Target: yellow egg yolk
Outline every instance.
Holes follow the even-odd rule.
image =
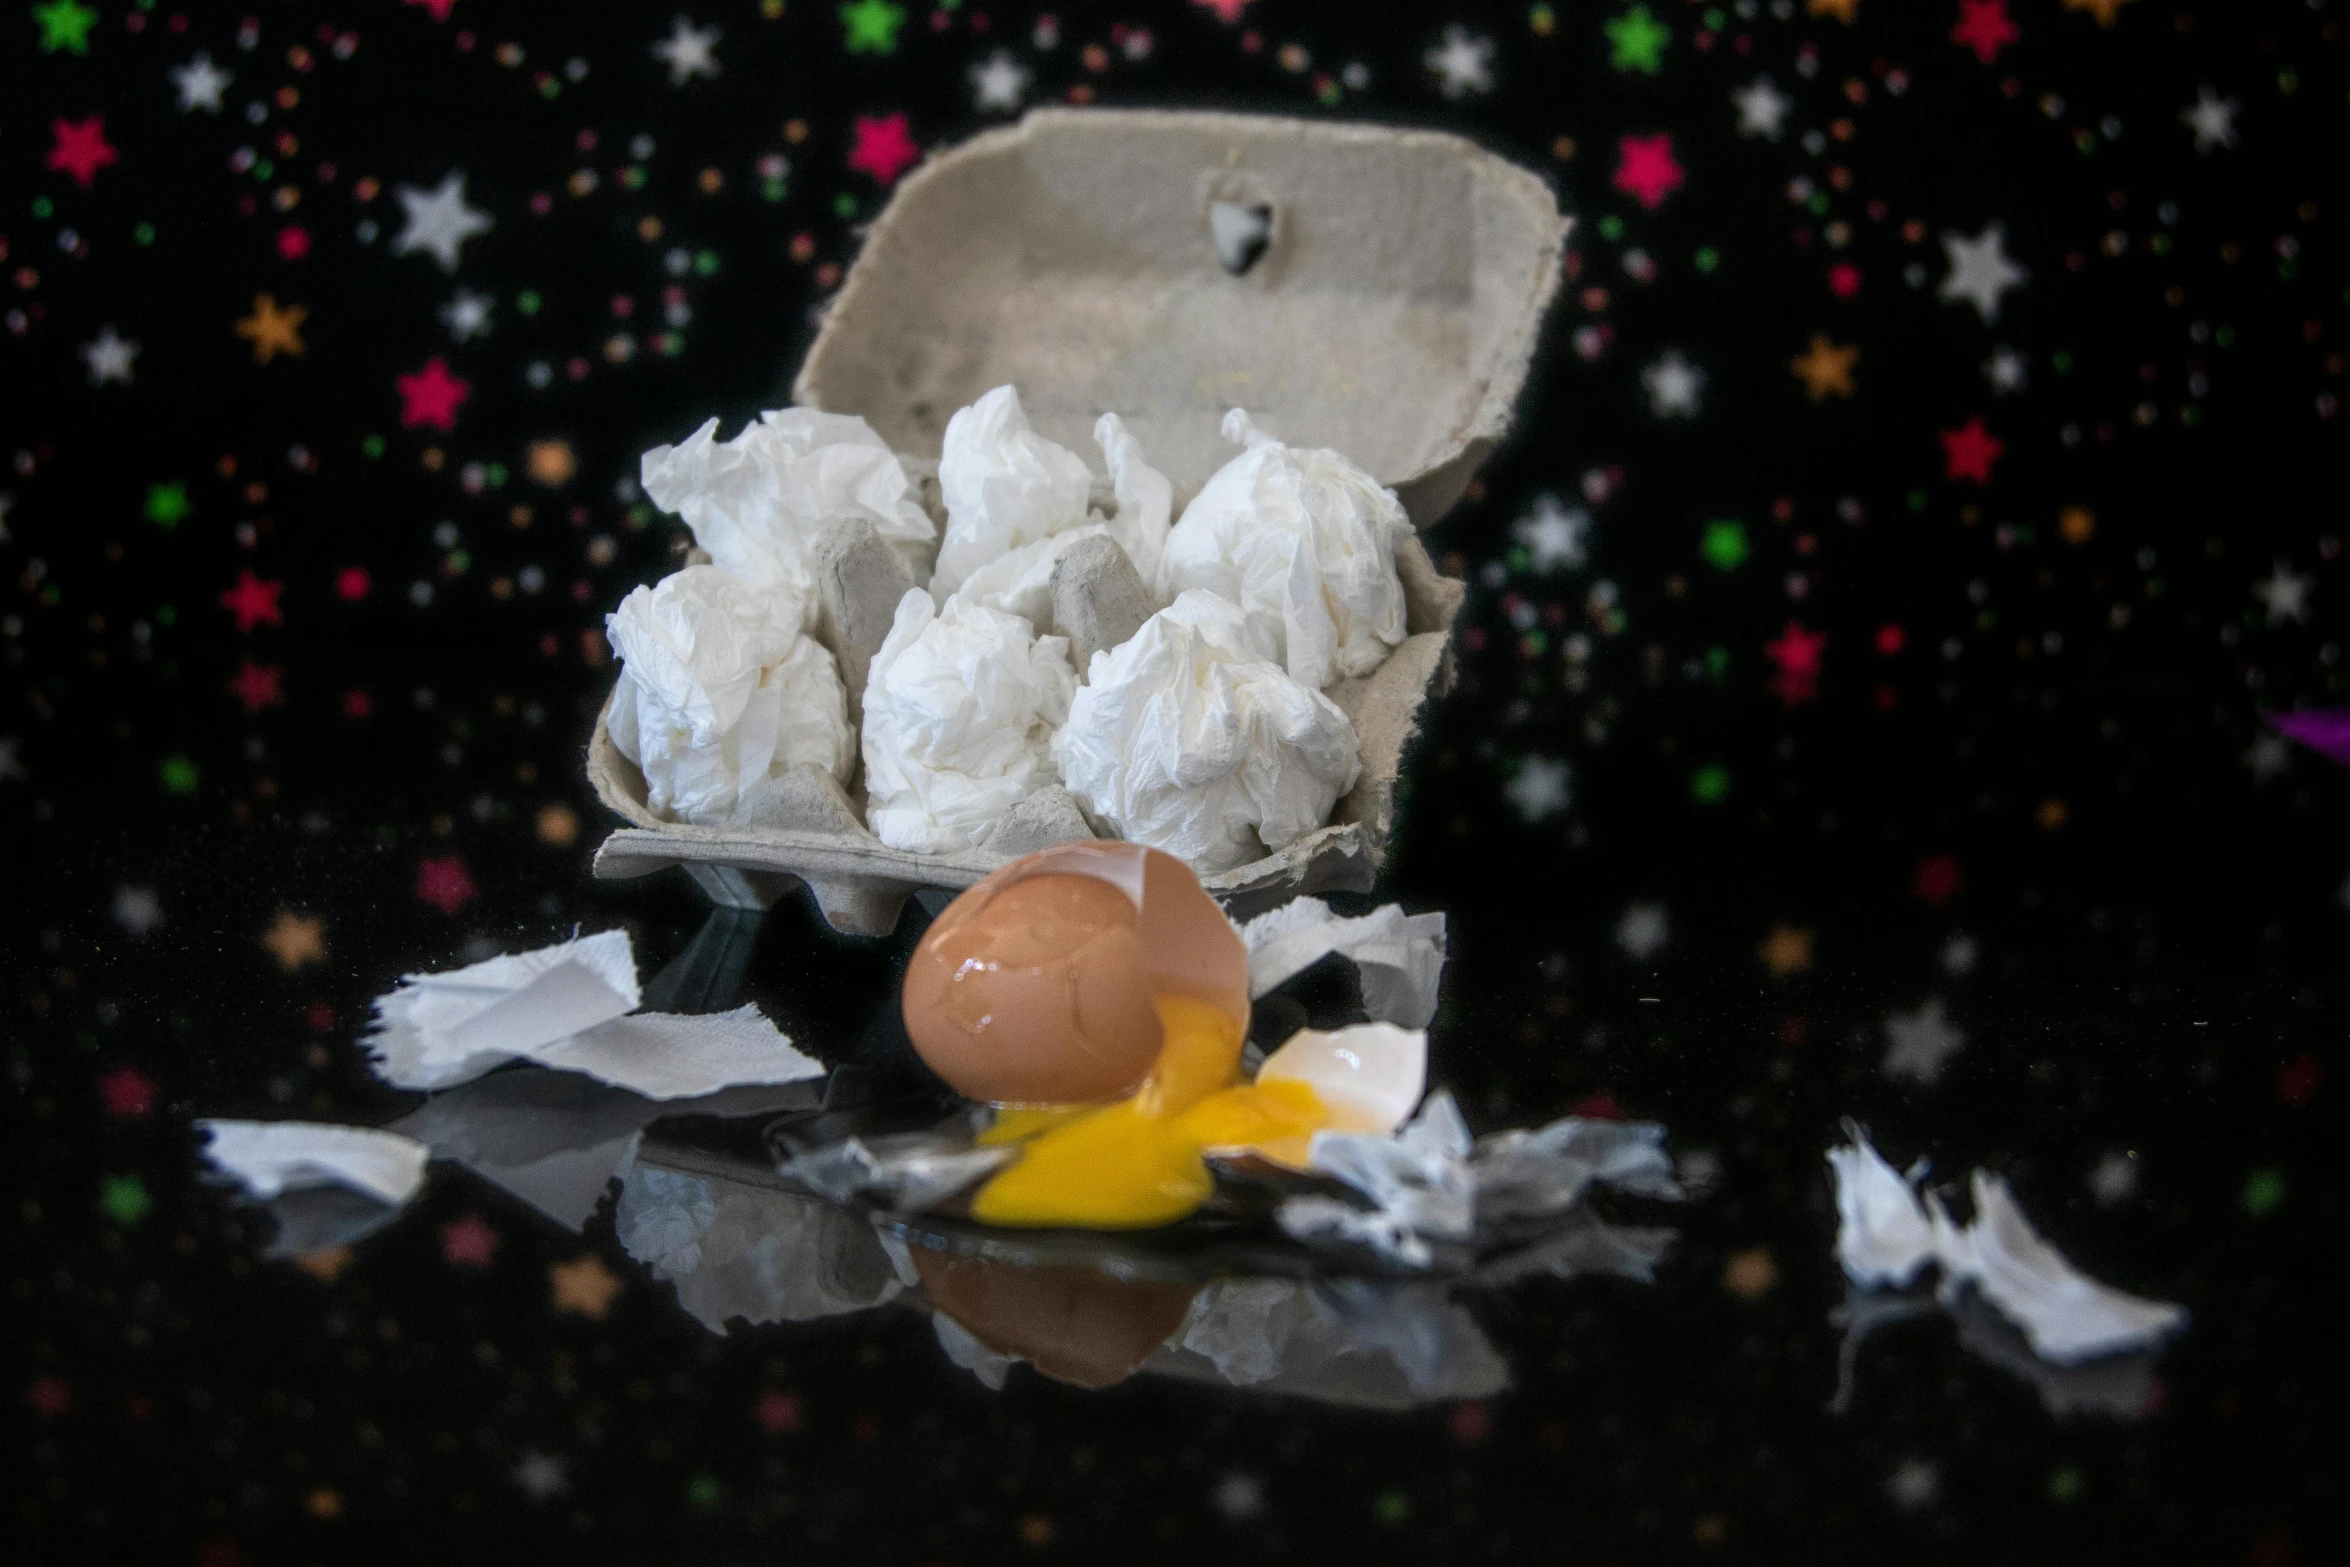
[[[1172,1223],[1199,1209],[1213,1190],[1213,1180],[1202,1155],[1210,1148],[1258,1148],[1283,1162],[1302,1165],[1312,1132],[1333,1122],[1314,1090],[1302,1083],[1237,1084],[1244,1033],[1235,1020],[1212,1006],[1189,998],[1160,996],[1155,1003],[1164,1028],[1164,1046],[1153,1070],[1133,1096],[1099,1107],[1024,1106],[1007,1108],[980,1141],[990,1144],[1021,1143],[1020,1158],[978,1189],[971,1213],[984,1223],[1027,1227],[1143,1228]]]

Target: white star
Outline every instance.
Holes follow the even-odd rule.
[[[1940,997],[1932,997],[1911,1014],[1889,1014],[1884,1022],[1889,1044],[1881,1069],[1888,1075],[1910,1077],[1927,1084],[1938,1079],[1945,1060],[1965,1044],[1965,1035],[1950,1024]]]
[[[96,339],[82,345],[79,351],[88,368],[91,385],[102,385],[113,380],[129,385],[133,380],[133,362],[140,351],[139,343],[121,337],[113,325],[105,324]]]
[[[1436,76],[1439,89],[1448,99],[1487,93],[1494,87],[1491,62],[1495,47],[1492,39],[1473,35],[1459,25],[1446,27],[1441,45],[1427,49],[1423,57],[1426,68]]]
[[[2304,622],[2308,619],[2307,598],[2313,583],[2312,577],[2294,574],[2284,561],[2278,560],[2271,577],[2253,587],[2253,595],[2265,604],[2268,623],[2272,625],[2284,620]]]
[[[489,295],[476,293],[460,287],[438,314],[456,341],[462,343],[489,331],[493,298]]]
[[[1912,1459],[1901,1463],[1887,1480],[1887,1494],[1896,1506],[1905,1511],[1914,1511],[1932,1502],[1939,1493],[1939,1475],[1935,1465],[1923,1460]]]
[[[178,91],[178,108],[183,112],[191,112],[200,108],[215,115],[222,111],[221,94],[233,79],[230,73],[214,65],[207,52],[199,51],[186,65],[171,68],[166,72]]]
[[[1995,395],[2005,395],[2022,391],[2026,388],[2028,362],[2022,353],[2009,345],[1998,345],[1982,369]]]
[[[1637,961],[1645,961],[1668,942],[1670,933],[1668,912],[1661,904],[1639,903],[1628,907],[1618,922],[1615,938],[1620,948]]]
[[[1261,1514],[1265,1508],[1264,1488],[1257,1478],[1249,1474],[1234,1472],[1223,1477],[1211,1491],[1210,1498],[1218,1513],[1230,1522],[1243,1522]]]
[[[682,85],[696,75],[715,77],[720,70],[713,50],[722,33],[719,28],[696,29],[687,17],[680,15],[674,19],[672,35],[652,46],[652,53],[669,66],[672,85]]]
[[[2193,131],[2197,152],[2207,152],[2213,148],[2233,148],[2238,140],[2233,120],[2240,106],[2236,100],[2219,98],[2208,84],[2200,89],[2197,101],[2181,112],[2181,120]]]
[[[534,1501],[544,1501],[569,1489],[565,1460],[533,1450],[527,1450],[511,1473],[515,1483]]]
[[[1759,136],[1775,141],[1781,138],[1785,119],[1792,106],[1792,99],[1775,88],[1769,76],[1763,75],[1745,87],[1733,91],[1731,97],[1739,115],[1738,133],[1747,137]]]
[[[15,780],[27,780],[29,776],[20,759],[21,736],[0,736],[0,781]]]
[[[112,917],[133,936],[144,936],[162,923],[163,915],[158,896],[152,887],[125,885],[116,889],[111,906]]]
[[[998,49],[985,60],[970,67],[969,77],[973,85],[976,105],[982,111],[1010,112],[1019,108],[1032,79],[1032,73],[1022,65],[1006,50]]]
[[[1513,537],[1530,552],[1533,570],[1579,569],[1586,562],[1585,535],[1592,521],[1589,513],[1581,508],[1566,508],[1555,494],[1545,493],[1537,497],[1530,512],[1519,518],[1513,526]]]
[[[1974,969],[1980,957],[1978,942],[1972,936],[1961,932],[1951,936],[1945,944],[1941,957],[1941,963],[1945,971],[1955,976],[1965,975]]]
[[[2138,1183],[2138,1171],[2135,1155],[2121,1152],[2108,1152],[2101,1160],[2088,1179],[2092,1193],[2101,1204],[2111,1206],[2126,1199],[2135,1193]]]
[[[1670,350],[1642,372],[1642,380],[1648,392],[1653,411],[1660,417],[1688,417],[1697,414],[1705,378],[1703,372],[1692,366],[1678,350]]]
[[[1531,755],[1524,760],[1515,776],[1505,788],[1505,794],[1527,821],[1539,821],[1566,809],[1571,801],[1571,771],[1567,762]]]
[[[1998,319],[2000,296],[2007,290],[2021,285],[2029,274],[2004,254],[2004,222],[1992,221],[1970,241],[1954,231],[1945,231],[1941,238],[1950,270],[1938,289],[1938,297],[1945,302],[1963,300],[1973,304],[1986,324]]]
[[[2290,748],[2284,737],[2273,732],[2263,731],[2252,742],[2243,759],[2252,772],[2256,782],[2264,783],[2288,770],[2290,763]]]
[[[430,251],[447,272],[455,272],[461,247],[468,239],[492,226],[488,214],[464,202],[462,171],[451,171],[431,192],[405,185],[395,188],[405,214],[405,226],[392,243],[393,254],[405,255],[421,250]]]

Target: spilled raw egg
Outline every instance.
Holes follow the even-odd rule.
[[[1020,1155],[976,1191],[970,1210],[983,1223],[1132,1229],[1172,1223],[1198,1209],[1214,1190],[1207,1154],[1245,1152],[1303,1168],[1316,1130],[1390,1131],[1407,1116],[1425,1081],[1425,1035],[1375,1024],[1328,1034],[1304,1031],[1269,1058],[1253,1083],[1241,1081],[1249,1008],[1247,952],[1236,930],[1182,861],[1143,846],[1095,841],[1049,848],[998,870],[953,901],[924,936],[909,965],[901,1001],[915,1050],[955,1091],[999,1107],[985,1143],[1017,1146]]]

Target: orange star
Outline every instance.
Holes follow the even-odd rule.
[[[557,1310],[575,1312],[595,1320],[604,1319],[612,1301],[624,1288],[623,1280],[608,1269],[594,1253],[585,1253],[571,1263],[552,1265],[550,1271],[554,1305]]]
[[[1775,1286],[1779,1276],[1774,1259],[1767,1248],[1759,1247],[1733,1255],[1728,1261],[1723,1274],[1723,1286],[1726,1291],[1742,1300],[1750,1302],[1758,1300]]]
[[[236,334],[253,344],[255,363],[265,365],[281,352],[298,358],[306,353],[306,346],[299,334],[308,309],[299,305],[279,307],[271,294],[264,292],[255,294],[253,312],[235,323]]]
[[[352,1252],[348,1246],[337,1246],[324,1250],[303,1254],[293,1259],[295,1267],[324,1283],[332,1283],[352,1260]]]
[[[280,909],[270,928],[259,938],[286,971],[292,972],[311,962],[323,961],[326,955],[323,939],[324,922],[321,917],[300,915],[288,909]]]
[[[1849,25],[1857,22],[1857,12],[1860,0],[1808,0],[1807,13],[1816,16],[1834,16]]]
[[[2102,27],[2110,29],[2116,25],[2121,7],[2131,0],[2064,0],[2064,9],[2091,13]]]
[[[576,840],[580,827],[579,818],[568,806],[555,802],[542,808],[536,817],[536,829],[538,837],[547,844],[559,847],[568,846]]]
[[[1791,361],[1791,372],[1804,382],[1810,400],[1817,402],[1833,395],[1850,398],[1854,393],[1852,370],[1858,356],[1858,345],[1838,347],[1824,334],[1814,333],[1806,352]]]
[[[1814,932],[1808,927],[1775,925],[1760,950],[1760,956],[1775,978],[1782,978],[1812,968]]]
[[[527,448],[527,471],[533,480],[550,487],[559,487],[570,479],[576,471],[576,457],[568,442],[561,439],[532,441]]]

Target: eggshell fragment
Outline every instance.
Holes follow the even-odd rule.
[[[1427,1033],[1383,1023],[1367,1023],[1332,1031],[1300,1030],[1264,1061],[1255,1079],[1259,1086],[1285,1081],[1306,1084],[1327,1109],[1332,1130],[1388,1133],[1404,1122],[1426,1089]]]

